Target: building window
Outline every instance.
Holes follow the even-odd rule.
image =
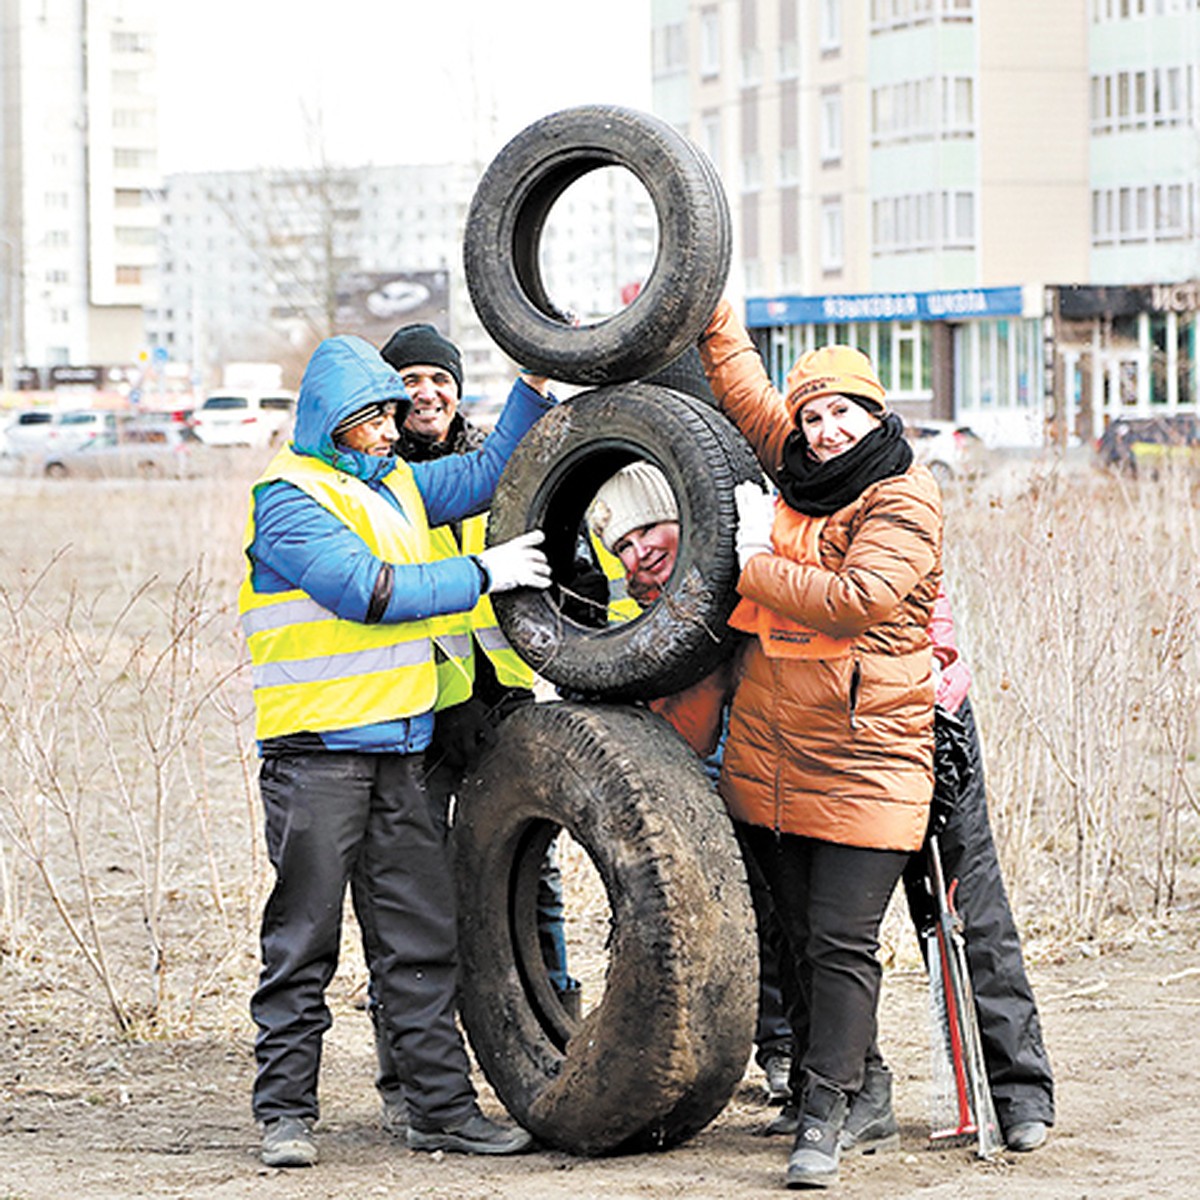
[[[143,269],[138,266],[117,266],[115,270],[115,280],[118,285],[140,285],[143,280]]]
[[[974,16],[974,0],[870,0],[870,32],[877,33],[930,23],[940,16],[943,20],[972,21]]]
[[[820,153],[822,162],[828,164],[840,161],[843,153],[842,100],[840,89],[826,89],[820,95]]]
[[[969,76],[942,77],[941,84],[942,111],[941,116],[942,131],[945,136],[973,136],[975,127],[973,78]]]
[[[1194,224],[1192,216],[1195,194],[1193,184],[1155,184],[1105,188],[1092,192],[1092,246],[1108,246],[1125,242],[1164,241],[1180,241],[1192,238]]]
[[[706,8],[700,11],[699,20],[700,43],[699,48],[699,68],[702,76],[711,77],[718,75],[720,68],[720,37],[719,14],[717,8]]]
[[[904,81],[875,88],[871,94],[871,128],[873,143],[879,145],[933,138],[935,131],[934,94],[935,78]]]
[[[821,203],[820,230],[820,259],[822,271],[829,273],[842,271],[844,264],[844,235],[843,206],[841,197],[824,198]]]
[[[111,35],[111,48],[114,54],[131,54],[147,53],[151,48],[151,38],[146,33],[127,31],[114,31]]]
[[[113,152],[113,166],[118,169],[149,169],[154,167],[156,159],[155,152],[150,149],[138,149],[127,147],[116,147]]]
[[[975,244],[975,208],[974,193],[967,191],[942,193],[942,245],[946,248],[956,248],[973,249]]]
[[[683,22],[675,22],[656,28],[653,32],[653,55],[655,74],[660,75],[671,74],[687,69],[686,31]]]
[[[819,47],[822,53],[832,53],[840,50],[842,42],[841,13],[841,0],[820,0]]]

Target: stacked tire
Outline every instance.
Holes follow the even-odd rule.
[[[574,699],[526,706],[501,723],[496,743],[463,783],[453,833],[459,892],[463,1022],[480,1066],[507,1109],[546,1145],[587,1156],[669,1146],[693,1135],[722,1110],[743,1075],[752,1041],[757,995],[753,917],[743,865],[729,819],[700,761],[670,726],[640,703],[683,690],[707,676],[733,651],[727,620],[736,601],[735,485],[761,476],[753,452],[699,385],[694,345],[723,290],[729,259],[729,214],[716,172],[700,152],[664,122],[630,109],[591,105],[551,115],[516,136],[487,168],[468,215],[465,256],[468,287],[479,318],[502,349],[529,369],[562,381],[592,385],[546,414],[522,441],[508,463],[490,509],[488,540],[494,544],[536,527],[544,530],[555,587],[493,596],[497,618],[510,643],[543,678]],[[540,277],[538,246],[549,210],[568,185],[597,166],[624,165],[641,179],[659,216],[659,255],[648,281],[630,305],[604,321],[580,327],[554,308]],[[662,596],[635,620],[602,628],[574,620],[565,601],[591,497],[618,469],[638,460],[653,462],[668,479],[680,513],[680,553]],[[603,997],[578,1021],[557,1001],[540,956],[536,924],[536,880],[546,848],[564,830],[587,852],[603,882],[611,916]]]

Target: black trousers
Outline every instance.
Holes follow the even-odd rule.
[[[793,1010],[793,1032],[797,1051],[792,1076],[794,1094],[798,1094],[806,1076],[814,1076],[851,1093],[861,1089],[867,1052],[875,1044],[877,1004],[882,971],[877,957],[879,931],[890,897],[909,857],[905,853],[846,846],[773,831],[762,827],[742,825],[739,831],[766,883],[793,959],[799,996]]]
[[[746,869],[755,919],[759,961],[759,990],[755,1037],[755,1061],[763,1067],[771,1056],[783,1053],[791,1057],[794,1051],[792,1029],[788,1014],[793,1007],[796,990],[792,956],[787,948],[786,938],[775,911],[769,888],[743,836],[749,826],[734,823]]]
[[[323,1034],[332,1024],[324,993],[337,968],[345,893],[349,885],[392,1051],[403,1077],[414,1120],[427,1127],[454,1122],[473,1112],[476,1102],[466,1052],[454,1018],[457,971],[454,893],[442,839],[424,790],[422,755],[326,753],[266,757],[259,772],[268,850],[277,878],[265,908],[261,928],[262,972],[250,1009],[258,1027],[253,1112],[263,1122],[287,1115],[314,1119],[319,1115],[317,1091]]]
[[[1039,1120],[1052,1125],[1055,1117],[1053,1072],[1043,1040],[1035,998],[1025,970],[1020,941],[1005,889],[988,816],[981,747],[969,701],[965,701],[956,714],[967,727],[969,747],[975,769],[972,784],[961,797],[938,841],[947,884],[957,878],[956,906],[961,916],[991,1094],[1003,1130],[1023,1121]],[[922,856],[916,855],[905,871],[904,882],[913,923],[919,933],[936,919],[933,899],[925,884]]]

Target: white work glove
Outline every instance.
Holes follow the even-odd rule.
[[[761,553],[774,554],[771,537],[774,520],[774,499],[755,482],[745,481],[735,486],[734,493],[737,510],[737,525],[735,537],[735,547],[740,568],[744,568],[749,559]]]
[[[535,529],[485,550],[475,556],[489,577],[488,593],[504,592],[523,587],[545,589],[551,584],[551,570],[545,553],[538,547],[545,537],[543,530]]]

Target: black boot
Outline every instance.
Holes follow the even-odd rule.
[[[787,1166],[786,1181],[787,1188],[827,1187],[837,1183],[840,1150],[839,1141],[847,1113],[848,1099],[844,1090],[811,1075],[805,1088],[794,1147]]]
[[[851,1100],[840,1138],[840,1149],[844,1155],[868,1154],[897,1149],[900,1143],[899,1133],[892,1102],[892,1074],[885,1064],[878,1061],[868,1061],[862,1088]]]

